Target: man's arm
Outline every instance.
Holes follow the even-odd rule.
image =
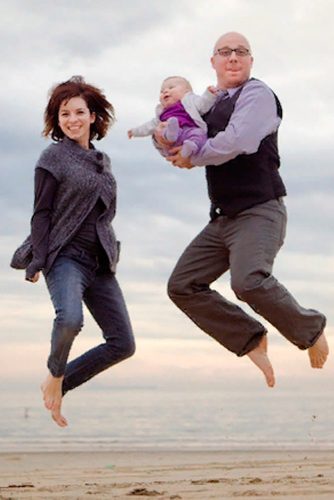
[[[192,165],[202,166],[207,165],[218,165],[225,163],[241,154],[251,154],[257,151],[261,142],[264,138],[277,130],[281,120],[277,115],[277,111],[275,98],[272,92],[266,85],[261,82],[256,80],[251,80],[243,89],[236,103],[234,111],[225,130],[217,134],[214,138],[208,139],[198,154],[191,157],[191,161]]]

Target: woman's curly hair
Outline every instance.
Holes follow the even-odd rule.
[[[115,122],[115,117],[113,105],[108,101],[102,91],[96,87],[85,82],[83,76],[73,76],[68,80],[53,87],[50,92],[50,97],[44,113],[44,128],[42,134],[46,137],[50,135],[53,140],[58,141],[63,139],[64,134],[59,125],[59,120],[58,116],[60,107],[63,102],[67,102],[74,97],[80,97],[84,99],[91,113],[95,113],[96,117],[95,121],[91,124],[90,131],[90,140],[96,139],[99,140],[105,136],[109,128]]]

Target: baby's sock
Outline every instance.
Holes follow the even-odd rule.
[[[172,117],[167,120],[167,125],[164,131],[164,136],[166,140],[173,143],[177,140],[179,133],[180,130],[177,118],[176,117]]]
[[[182,146],[181,153],[181,155],[185,158],[197,153],[199,148],[197,144],[194,142],[190,140],[185,140]]]

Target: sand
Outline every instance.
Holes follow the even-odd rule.
[[[262,499],[275,498],[313,500],[334,500],[334,451],[327,451],[191,451],[126,451],[92,452],[0,453],[0,499],[7,499],[116,499],[126,500],[146,498],[169,499],[198,499],[202,500],[231,498],[258,497]]]

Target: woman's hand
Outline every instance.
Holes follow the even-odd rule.
[[[40,275],[40,272],[36,272],[31,278],[26,278],[26,280],[32,282],[32,283],[36,283],[39,279]]]

